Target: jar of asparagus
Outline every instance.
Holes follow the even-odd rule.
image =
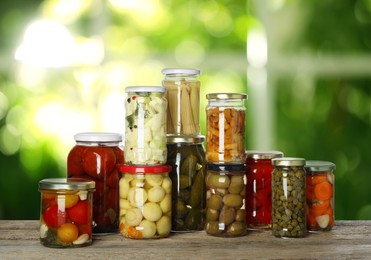
[[[162,84],[167,90],[166,95],[166,99],[168,100],[167,123],[167,134],[196,135],[200,134],[199,108],[200,106],[200,79],[199,81],[200,70],[188,68],[166,68],[162,70],[164,77]]]

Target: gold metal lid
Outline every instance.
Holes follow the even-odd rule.
[[[282,158],[278,158],[272,159],[272,164],[275,166],[304,166],[306,161],[305,160],[304,158],[285,157],[284,157]]]
[[[207,100],[208,99],[247,99],[247,94],[239,93],[210,93],[206,95]]]
[[[39,182],[39,189],[46,190],[93,190],[95,187],[95,182],[80,178],[51,178],[49,179],[44,179]]]

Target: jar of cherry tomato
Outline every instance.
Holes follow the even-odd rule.
[[[92,243],[92,195],[95,185],[94,181],[88,181],[84,179],[72,178],[68,179],[62,178],[56,178],[54,179],[44,179],[39,182],[39,191],[41,192],[40,225],[40,241],[44,246],[57,248],[72,247],[80,247],[88,245]]]
[[[171,229],[171,203],[172,183],[169,174],[171,167],[167,165],[151,166],[138,166],[122,165],[119,171],[123,173],[119,183],[120,189],[120,232],[124,237],[138,239],[163,238],[169,236]]]
[[[245,152],[245,111],[244,100],[247,99],[247,95],[238,93],[211,93],[206,95],[208,102],[206,109],[207,122],[206,123],[206,162],[243,163],[244,164],[246,159]]]
[[[307,161],[305,166],[306,172],[306,188],[307,210],[307,225],[308,231],[330,231],[334,225],[334,219],[335,221],[334,212],[334,176],[333,172],[336,167],[334,163],[326,161]]]
[[[272,195],[272,187],[271,176],[274,168],[271,161],[273,159],[283,157],[283,153],[279,151],[265,151],[251,150],[246,152],[246,174],[247,180],[245,196],[246,220],[247,220],[248,228],[256,229],[263,228],[271,228]]]
[[[122,135],[115,133],[79,133],[74,136],[76,144],[71,150],[68,155],[67,162],[67,173],[68,177],[77,177],[95,181],[96,185],[96,190],[93,195],[94,196],[93,205],[93,233],[109,233],[118,231],[119,209],[118,197],[119,192],[118,188],[119,176],[117,165],[124,163],[124,154],[122,146]]]

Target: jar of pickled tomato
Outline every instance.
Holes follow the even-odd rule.
[[[283,152],[278,151],[249,150],[251,151],[246,151],[246,175],[247,181],[245,195],[245,199],[246,217],[248,228],[256,229],[263,228],[271,228],[272,193],[272,188],[271,175],[274,168],[271,161],[273,159],[283,157]]]
[[[206,219],[205,230],[207,234],[222,237],[234,237],[241,236],[246,234],[246,217],[244,205],[245,193],[245,186],[246,182],[244,176],[245,168],[245,164],[230,164],[208,163],[206,167],[207,171],[205,179],[207,194]]]
[[[167,101],[165,97],[166,88],[159,86],[138,86],[134,87],[127,87],[125,90],[127,96],[125,104],[126,114],[125,139],[125,163],[132,165],[158,165],[165,164],[167,156],[166,139],[166,129]]]
[[[44,246],[57,248],[74,247],[80,247],[92,244],[92,195],[95,185],[94,181],[89,181],[84,179],[74,178],[67,179],[63,178],[55,178],[53,179],[44,179],[39,182],[39,190],[41,194],[40,221],[40,241]]]
[[[115,133],[104,133],[89,132],[85,133],[79,133],[74,136],[76,143],[69,153],[67,160],[67,173],[68,177],[77,177],[95,181],[96,186],[96,190],[93,195],[93,233],[110,233],[118,231],[119,209],[118,196],[119,192],[118,187],[119,178],[120,178],[117,167],[120,164],[124,163],[124,154],[122,146],[122,135]]]
[[[238,93],[211,93],[206,95],[208,102],[206,109],[207,122],[206,123],[206,162],[243,163],[244,164],[246,159],[245,152],[245,111],[244,100],[247,99],[247,95]]]
[[[333,172],[336,167],[334,163],[326,161],[307,161],[305,166],[306,172],[306,189],[307,211],[307,225],[308,231],[330,231],[334,225],[335,218],[334,215],[334,176]]]
[[[121,233],[124,237],[138,239],[163,238],[169,236],[171,229],[171,203],[172,183],[169,174],[171,167],[167,165],[151,166],[143,166],[121,165],[120,170],[122,176],[119,182],[120,190],[119,199],[120,197],[120,223],[119,228]]]
[[[172,182],[172,231],[180,231],[184,232],[189,231],[203,230],[205,218],[206,192],[204,180],[205,174],[205,153],[203,145],[205,138],[204,136],[193,136],[167,135],[167,141],[168,153],[167,164],[171,166],[172,168],[170,175]]]
[[[168,100],[167,121],[167,134],[190,135],[200,135],[200,119],[199,121],[200,113],[200,79],[199,81],[200,70],[189,68],[166,68],[162,70],[164,77],[162,84],[167,90],[166,93],[166,99]]]

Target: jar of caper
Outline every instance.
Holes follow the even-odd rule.
[[[233,237],[245,235],[247,227],[246,224],[246,215],[244,207],[245,189],[245,184],[246,184],[244,176],[245,166],[244,164],[233,164],[209,163],[206,167],[207,171],[205,179],[207,192],[206,219],[205,230],[207,234],[215,236],[226,237]]]
[[[305,163],[305,159],[301,158],[284,157],[282,158],[276,158],[271,161],[274,167],[272,174],[272,231],[274,236],[281,237],[303,237],[307,234],[306,217],[306,175],[304,167]]]

